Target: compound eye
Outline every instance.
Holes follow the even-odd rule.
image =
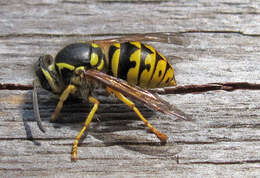
[[[43,61],[45,66],[49,66],[53,64],[54,62],[54,58],[50,55],[44,55],[43,57]]]
[[[40,62],[41,60],[41,67],[42,67],[51,72],[56,72],[55,65],[55,61],[53,57],[51,55],[47,54],[42,56],[41,56],[39,60]]]

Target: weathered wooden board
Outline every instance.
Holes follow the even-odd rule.
[[[73,141],[82,126],[81,123],[89,110],[89,106],[85,104],[71,101],[66,103],[59,123],[50,123],[49,118],[54,109],[57,102],[56,97],[45,91],[40,91],[40,110],[47,133],[41,133],[37,126],[33,116],[31,91],[10,90],[0,90],[0,173],[1,177],[30,176],[68,177],[72,176],[111,177],[133,176],[148,177],[189,177],[193,176],[200,177],[204,176],[217,177],[252,177],[260,175],[260,132],[259,91],[238,90],[233,92],[217,91],[179,95],[161,96],[194,119],[194,122],[186,122],[153,113],[143,106],[139,106],[155,127],[169,136],[169,142],[164,146],[160,146],[156,137],[148,131],[129,109],[112,98],[101,96],[99,98],[102,104],[98,113],[99,119],[92,123],[85,138],[80,145],[78,152],[79,161],[75,162],[70,162],[70,154]],[[49,53],[53,55],[64,45],[81,40],[93,40],[110,38],[138,33],[147,33],[182,32],[190,41],[190,46],[180,46],[157,42],[148,42],[165,55],[174,65],[176,72],[176,77],[179,84],[201,84],[215,82],[243,82],[260,83],[260,23],[259,19],[260,7],[259,2],[241,1],[195,1],[189,2],[155,1],[46,1],[20,1],[11,0],[0,2],[0,83],[30,84],[33,80],[32,65],[41,54]]]

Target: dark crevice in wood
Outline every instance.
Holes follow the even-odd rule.
[[[165,35],[169,37],[169,36],[179,34],[177,35],[181,35],[183,33],[187,33],[185,32],[155,32],[151,33],[109,33],[91,34],[81,34],[77,33],[63,34],[57,34],[39,33],[10,33],[6,35],[0,35],[0,38],[6,38],[29,37],[51,37],[49,38],[58,37],[63,37],[61,38],[68,37],[105,37],[106,39],[110,37],[116,37],[114,36],[123,37],[129,37],[143,35],[141,36],[149,35],[147,36]]]
[[[8,141],[17,140],[22,141],[26,140],[31,141],[31,140],[36,141],[45,141],[56,140],[54,141],[59,140],[73,140],[76,138],[72,137],[74,138],[70,137],[72,138],[67,137],[63,138],[65,137],[60,138],[58,137],[47,138],[39,137],[37,138],[35,137],[31,138],[33,137],[25,138],[27,137],[21,138],[13,138],[9,137],[7,138],[0,138],[0,141]]]
[[[175,141],[176,144],[181,145],[199,145],[210,144],[214,144],[217,142],[213,141]]]
[[[1,170],[4,171],[24,171],[24,169],[22,168],[0,168],[0,172]],[[46,171],[46,169],[36,168],[31,168],[30,171]]]
[[[244,36],[256,37],[260,37],[260,34],[253,34],[245,33],[241,31],[224,30],[223,30],[189,30],[185,31],[182,31],[178,33],[184,34],[187,33],[185,34],[194,33],[214,33],[229,34],[238,34]]]
[[[78,160],[113,160],[116,158],[101,158],[91,157],[93,158],[89,157],[85,157],[87,158],[78,158]],[[123,158],[118,158],[118,160],[134,160],[131,158],[121,157]]]
[[[164,1],[158,0],[148,0],[144,1],[134,0],[129,1],[113,0],[101,0],[97,1],[97,3],[110,4],[116,4],[114,3],[121,4],[149,4],[147,3],[152,4],[159,4],[167,2],[171,2],[171,0],[162,0]],[[70,1],[66,0],[68,1],[63,1],[63,3],[69,3],[76,4],[74,3],[81,4],[85,2],[83,1],[84,2],[80,1],[78,2]]]
[[[73,34],[75,33],[67,34],[57,34],[37,33],[10,33],[6,35],[0,35],[0,38],[6,39],[7,38],[13,38],[24,37],[22,38],[29,37],[48,37],[52,38],[57,37],[55,38],[63,37],[61,38],[68,37],[104,37],[106,38],[118,36],[119,37],[130,37],[134,35],[153,35],[168,34],[168,36],[170,36],[174,34],[183,34],[202,33],[210,33],[233,34],[238,34],[244,36],[256,37],[260,37],[260,34],[253,34],[245,33],[241,31],[223,30],[186,30],[188,31],[169,32],[165,32],[145,33],[110,33],[90,34]]]
[[[230,128],[234,129],[243,128],[260,128],[260,124],[234,124],[230,125],[224,124],[219,124],[217,125],[212,125],[208,128]]]
[[[32,90],[33,88],[33,86],[29,84],[27,85],[23,84],[19,84],[5,83],[0,83],[0,90]]]
[[[238,89],[249,90],[259,90],[260,88],[260,84],[256,84],[244,82],[227,82],[225,83],[213,83],[198,85],[189,85],[174,87],[169,87],[154,89],[150,89],[150,91],[160,94],[181,94],[197,92],[203,92],[219,90],[229,91],[233,91]]]
[[[80,147],[88,146],[86,147],[101,147],[116,146],[114,145],[121,146],[126,146],[124,145],[129,146],[159,146],[157,147],[163,146],[163,143],[157,142],[131,142],[117,141],[113,141],[113,142],[97,143],[82,143],[81,142]],[[55,144],[57,145],[68,146],[68,145],[71,146],[71,144]],[[167,143],[169,144],[168,141]]]
[[[260,163],[260,160],[241,160],[237,161],[227,161],[221,162],[221,161],[219,162],[215,161],[217,162],[211,161],[204,161],[200,162],[200,161],[196,162],[182,163],[179,164],[190,164],[188,165],[193,164],[204,164],[208,165],[210,164],[217,165],[221,165],[236,164],[244,164],[248,163],[246,164],[251,163]]]
[[[235,143],[240,142],[238,143],[247,142],[259,142],[260,140],[260,139],[253,139],[255,138],[250,139],[246,139],[234,140],[227,138],[210,137],[208,137],[208,139],[212,139],[212,141],[175,141],[176,144],[181,145],[201,145],[214,144],[222,142]]]
[[[260,13],[256,12],[223,12],[219,11],[221,12],[215,12],[215,14],[228,15],[259,15]]]
[[[107,36],[105,37],[114,36],[119,36],[123,34],[54,34],[36,33],[38,34],[30,33],[10,33],[7,35],[0,35],[0,38],[13,38],[24,37],[22,38],[27,37],[51,37],[49,38],[58,37],[98,37]]]
[[[199,85],[188,85],[173,87],[158,88],[154,89],[150,89],[149,91],[160,94],[181,94],[199,92],[215,91],[216,90],[232,91],[240,89],[243,90],[260,90],[260,84],[257,84],[245,82],[227,82],[225,83],[211,83]],[[33,89],[32,85],[17,84],[5,83],[0,83],[0,90],[31,90]]]

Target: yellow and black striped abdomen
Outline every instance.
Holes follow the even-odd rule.
[[[137,42],[127,42],[123,43],[115,43],[109,47],[109,70],[112,75],[119,78],[126,80],[130,84],[136,85],[145,88],[154,88],[159,87],[172,86],[176,85],[174,74],[174,70],[164,56],[163,56],[152,47],[148,45]]]

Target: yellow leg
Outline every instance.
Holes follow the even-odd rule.
[[[109,92],[107,93],[113,94],[132,109],[134,110],[132,111],[136,111],[135,112],[148,128],[159,138],[161,142],[165,143],[168,137],[165,134],[161,133],[152,126],[143,116],[138,109],[139,108],[136,108],[134,103],[127,98],[122,94],[119,92],[108,87],[105,89]]]
[[[94,105],[92,109],[88,115],[85,122],[84,126],[80,132],[75,139],[72,150],[72,158],[71,158],[74,162],[77,158],[77,151],[78,143],[88,126],[92,120],[98,108],[99,102],[98,100],[91,96],[89,97],[89,101],[93,103]]]
[[[55,111],[52,115],[51,117],[51,121],[55,121],[59,114],[63,106],[64,101],[68,98],[69,94],[72,93],[72,94],[75,93],[77,89],[76,86],[73,85],[69,85],[63,92],[60,97],[59,101],[56,107]]]

